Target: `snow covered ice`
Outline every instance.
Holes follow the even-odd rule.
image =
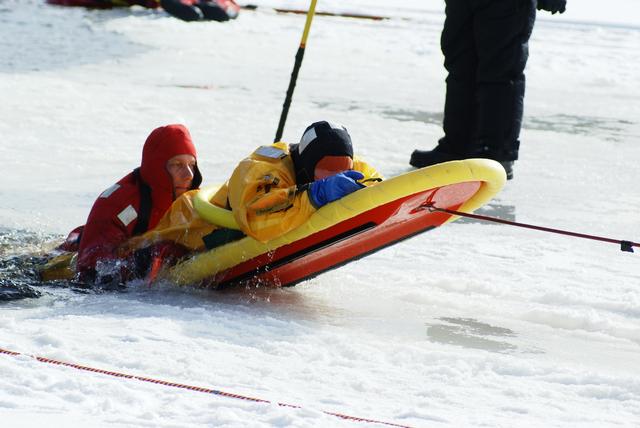
[[[0,348],[24,354],[20,356],[0,355],[0,419],[3,427],[193,427],[376,426],[340,419],[323,412],[335,412],[411,426],[570,427],[640,427],[640,254],[623,253],[614,245],[477,222],[458,221],[291,288],[226,293],[162,286],[150,289],[134,284],[127,293],[82,294],[68,289],[42,288],[42,298],[0,304]],[[85,220],[96,195],[139,163],[142,142],[153,128],[167,123],[184,122],[192,132],[206,184],[218,183],[228,178],[236,162],[256,147],[273,139],[305,16],[276,14],[271,6],[306,8],[307,1],[252,1],[260,6],[229,23],[185,23],[143,8],[105,11],[50,7],[39,0],[0,0],[0,123],[2,174],[0,181],[0,257],[42,249]],[[537,224],[639,242],[640,236],[640,11],[636,0],[569,0],[567,14],[553,16],[541,12],[531,41],[521,158],[515,165],[515,178],[483,212]],[[283,139],[295,143],[308,123],[325,118],[342,123],[350,130],[357,152],[390,177],[407,171],[412,149],[432,147],[440,136],[445,74],[438,42],[444,15],[441,1],[318,1],[318,10],[378,14],[393,17],[380,22],[316,16]],[[93,367],[187,384],[302,406],[297,408],[249,402],[43,364],[26,355],[36,355]]]

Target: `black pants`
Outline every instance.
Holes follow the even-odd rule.
[[[441,39],[441,45],[448,74],[443,126],[445,136],[440,143],[444,150],[465,156],[478,155],[502,161],[518,159],[519,135],[522,123],[525,82],[524,70],[528,56],[528,42],[534,25],[536,13],[536,0],[446,0],[446,18]]]
[[[165,11],[175,17],[185,21],[211,20],[221,22],[228,21],[230,18],[229,14],[214,0],[201,0],[193,2],[191,1],[182,2],[181,0],[161,0],[160,4]]]

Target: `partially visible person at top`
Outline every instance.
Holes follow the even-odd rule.
[[[65,6],[77,6],[100,9],[108,9],[116,7],[142,6],[143,7],[153,9],[162,7],[166,12],[175,17],[185,21],[195,21],[206,20],[223,22],[231,19],[235,19],[238,15],[240,7],[234,0],[45,0],[50,4]]]
[[[350,135],[344,126],[320,120],[307,127],[299,143],[289,145],[283,142],[259,147],[237,165],[230,178],[210,200],[215,205],[232,210],[233,215],[242,233],[263,242],[279,237],[305,223],[316,210],[361,188],[381,180],[381,175],[367,163],[354,156]],[[132,248],[139,248],[159,242],[171,242],[195,251],[225,243],[225,239],[216,235],[227,230],[209,224],[194,211],[192,199],[196,192],[189,192],[176,201],[155,229],[140,237],[130,241]]]
[[[197,154],[189,132],[185,126],[177,124],[160,127],[152,131],[144,144],[140,166],[101,193],[93,205],[85,225],[73,231],[67,240],[60,248],[69,251],[78,250],[76,269],[83,281],[101,283],[121,282],[131,277],[143,275],[138,269],[144,269],[148,266],[136,266],[135,261],[122,259],[118,251],[119,247],[132,236],[140,235],[155,227],[176,198],[189,190],[197,189],[203,180],[197,164]]]
[[[240,7],[234,0],[159,0],[160,4],[165,11],[175,17],[185,21],[189,21],[210,20],[222,22],[231,19],[235,19],[238,15]]]
[[[416,150],[411,154],[410,164],[415,167],[424,167],[447,161],[477,157],[493,159],[501,163],[505,169],[508,179],[513,178],[513,164],[518,158],[520,142],[519,137],[522,124],[525,87],[524,69],[528,58],[528,44],[536,17],[536,8],[555,13],[564,13],[567,0],[446,0],[446,17],[441,38],[441,46],[445,59],[444,65],[448,72],[443,125],[444,135],[433,150]]]

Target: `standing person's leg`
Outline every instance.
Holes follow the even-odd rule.
[[[500,161],[505,168],[510,179],[513,161],[518,160],[519,136],[522,124],[525,87],[524,69],[528,58],[528,42],[534,25],[536,0],[481,0],[474,16],[475,39],[477,44],[478,57],[477,80],[477,112],[475,154],[479,157],[484,157]]]
[[[444,152],[450,152],[455,155],[463,156],[467,153],[475,132],[476,88],[478,59],[474,37],[473,18],[471,2],[467,0],[447,0],[446,5],[447,17],[441,38],[441,48],[445,58],[444,65],[448,73],[446,80],[446,93],[444,109],[443,128],[445,135],[438,143]]]
[[[422,167],[446,161],[465,158],[469,150],[475,134],[476,108],[476,80],[477,56],[474,35],[472,7],[474,0],[446,0],[446,17],[441,37],[441,47],[445,58],[444,65],[449,74],[446,80],[446,94],[444,110],[443,127],[445,135],[438,143],[435,149],[427,151],[415,150],[411,157],[410,164],[416,167]]]

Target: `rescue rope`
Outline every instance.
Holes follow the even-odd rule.
[[[471,218],[480,220],[536,230],[546,232],[553,233],[580,238],[612,243],[620,245],[621,251],[634,253],[633,247],[640,247],[640,243],[624,240],[620,240],[604,237],[574,232],[542,226],[516,222],[488,216],[468,213],[447,209],[435,207],[434,203],[424,204],[423,208],[433,211],[442,212],[463,217]]]
[[[285,407],[297,409],[302,409],[302,406],[277,402],[277,403],[264,399],[237,394],[209,388],[194,386],[141,376],[134,375],[91,367],[38,356],[25,354],[0,348],[0,354],[12,356],[28,356],[40,362],[55,365],[62,366],[84,371],[101,374],[124,379],[141,381],[169,387],[184,389],[191,391],[204,393],[258,403],[269,404],[276,404],[281,407]],[[325,411],[321,412],[325,414],[337,417],[344,420],[360,422],[364,422],[402,428],[411,428],[410,426],[353,416],[340,413]]]

